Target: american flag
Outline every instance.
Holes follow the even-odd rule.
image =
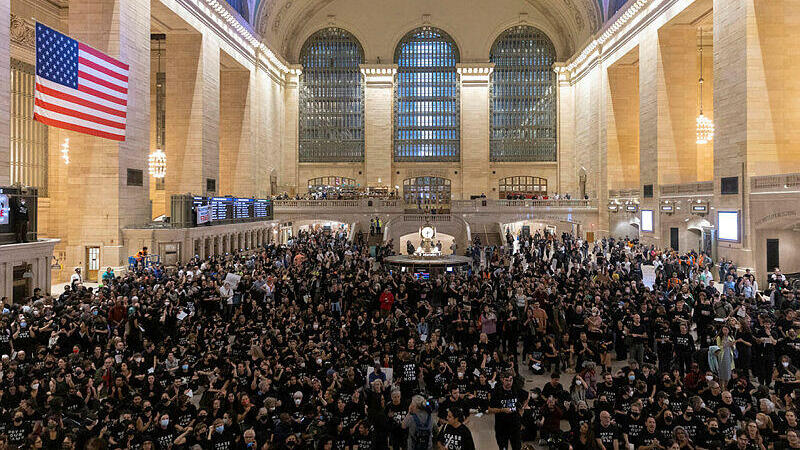
[[[75,40],[44,25],[36,23],[36,73],[34,119],[47,125],[119,141],[125,140],[129,66],[97,50]]]

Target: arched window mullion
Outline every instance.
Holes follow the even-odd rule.
[[[496,65],[492,77],[490,106],[491,110],[490,159],[494,161],[556,161],[556,102],[555,79],[552,68],[556,56],[553,44],[543,32],[530,26],[516,26],[504,32],[493,45],[489,60]]]
[[[460,136],[458,78],[455,65],[459,62],[459,53],[454,41],[444,31],[429,27],[421,27],[410,32],[399,43],[395,52],[395,62],[398,66],[395,89],[394,113],[394,161],[458,161],[460,157],[459,150]]]
[[[364,160],[364,84],[360,66],[364,61],[364,52],[359,42],[347,31],[332,27],[318,31],[308,39],[301,50],[300,59],[303,69],[300,81],[299,124],[299,162],[360,162]]]

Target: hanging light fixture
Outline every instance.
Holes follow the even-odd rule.
[[[700,64],[699,93],[699,114],[696,120],[696,144],[706,144],[712,140],[714,135],[714,124],[712,120],[703,114],[703,86],[704,82],[703,73],[703,31],[700,27],[700,42],[699,46]]]
[[[158,67],[156,78],[156,150],[149,155],[149,173],[153,178],[162,179],[165,177],[167,169],[167,158],[165,152],[161,149],[164,145],[164,125],[161,120],[162,108],[162,85],[163,81],[161,75],[161,56],[162,52],[161,43],[164,38],[158,38],[158,51],[157,53]]]
[[[65,138],[64,142],[61,146],[61,157],[64,161],[65,165],[67,165],[70,163],[69,154],[69,137]]]

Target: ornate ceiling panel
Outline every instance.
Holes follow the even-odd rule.
[[[556,46],[559,60],[567,60],[577,48],[581,48],[602,25],[604,12],[598,0],[442,0],[435,2],[419,0],[261,0],[256,2],[254,25],[259,34],[290,61],[296,62],[301,44],[311,33],[325,26],[334,25],[348,29],[362,41],[368,61],[382,60],[387,63],[391,58],[397,39],[413,27],[427,23],[441,27],[454,35],[457,42],[465,47],[462,52],[466,59],[478,61],[487,59],[490,42],[506,28],[518,23],[525,23],[538,27],[548,34]]]

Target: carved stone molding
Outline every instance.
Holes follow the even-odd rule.
[[[10,36],[11,42],[27,48],[34,49],[35,47],[35,28],[33,24],[11,13],[10,32]]]

